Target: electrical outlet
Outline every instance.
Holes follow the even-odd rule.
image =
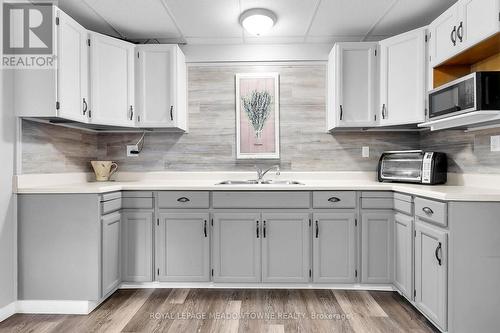
[[[369,158],[369,147],[367,146],[363,146],[362,149],[362,157],[365,158]]]
[[[130,152],[132,151],[138,151],[138,146],[136,145],[127,145],[126,148],[127,157],[137,157],[140,155],[138,154],[134,154]]]
[[[490,139],[491,140],[490,147],[491,152],[500,152],[500,135],[496,135],[498,136],[491,136]]]

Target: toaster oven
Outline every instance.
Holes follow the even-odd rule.
[[[447,180],[447,159],[446,154],[438,152],[430,152],[419,150],[409,150],[407,151],[392,151],[384,152],[379,160],[378,171],[378,180],[381,182],[398,182],[413,183],[428,184],[432,185],[437,184],[444,184]]]

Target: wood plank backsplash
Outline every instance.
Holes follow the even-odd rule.
[[[22,146],[22,167],[24,173],[46,173],[90,171],[90,159],[107,159],[116,161],[121,171],[160,171],[164,170],[179,171],[225,171],[252,170],[256,161],[235,161],[235,74],[249,72],[278,72],[280,77],[281,157],[279,163],[284,170],[303,171],[375,171],[381,153],[385,150],[414,149],[421,147],[451,152],[451,169],[456,172],[500,172],[500,153],[487,153],[483,147],[487,134],[465,134],[459,131],[448,131],[430,134],[383,132],[325,133],[326,87],[326,64],[308,64],[268,65],[241,65],[221,64],[190,66],[188,72],[189,133],[150,133],[146,135],[144,150],[139,157],[126,158],[125,146],[136,142],[141,134],[92,133],[50,125],[23,121]],[[370,146],[370,158],[361,158],[361,146]],[[277,163],[274,161],[260,161],[266,164]],[[473,147],[478,144],[482,148],[478,150]]]

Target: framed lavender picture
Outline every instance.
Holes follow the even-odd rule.
[[[242,74],[236,74],[236,132],[237,159],[280,159],[279,110],[279,73],[244,73]]]

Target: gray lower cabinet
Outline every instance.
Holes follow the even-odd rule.
[[[416,290],[415,302],[416,306],[436,324],[445,331],[447,330],[447,259],[447,235],[446,231],[439,229],[417,219],[415,223],[415,292]]]
[[[147,212],[130,210],[131,211],[124,210],[122,214],[122,277],[125,282],[148,282],[153,280],[153,214],[151,211]]]
[[[319,283],[351,283],[356,281],[356,231],[355,222],[356,216],[355,212],[329,212],[327,213],[314,213],[313,218],[313,281]]]
[[[413,265],[412,261],[413,237],[413,218],[404,214],[396,213],[394,220],[394,284],[405,297],[411,300],[413,298],[412,277],[413,271],[412,269]]]
[[[118,212],[103,216],[101,220],[102,232],[102,297],[113,291],[120,284],[121,280],[120,264],[121,260],[120,250],[121,250],[120,242],[121,236],[121,214]]]
[[[362,256],[362,283],[392,283],[393,233],[394,213],[392,211],[362,211],[362,242],[361,246]]]
[[[262,282],[269,282],[298,283],[308,282],[310,279],[310,221],[308,213],[262,213]]]
[[[213,281],[218,282],[261,282],[261,243],[262,235],[260,213],[254,213],[215,213],[213,216],[213,249],[212,254],[213,276]]]
[[[157,250],[157,272],[159,281],[178,282],[186,281],[191,282],[201,282],[210,280],[210,246],[209,213],[160,213],[157,239],[158,243]]]

